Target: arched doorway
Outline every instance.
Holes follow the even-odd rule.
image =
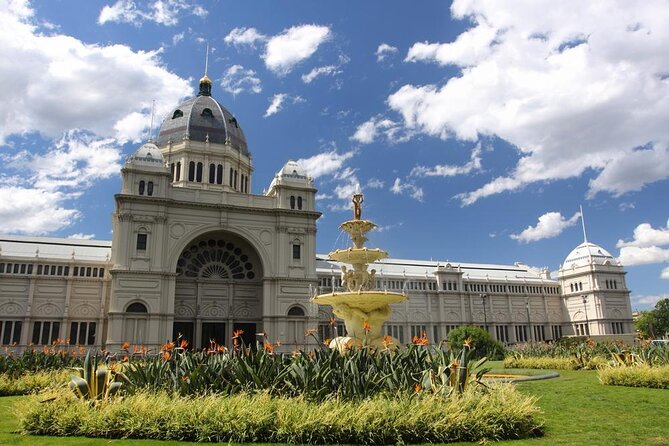
[[[174,339],[180,336],[189,342],[190,346],[197,349],[208,347],[213,343],[230,346],[233,332],[243,330],[242,339],[245,343],[253,345],[255,341],[255,334],[262,330],[263,275],[262,266],[258,253],[246,240],[239,236],[228,232],[215,232],[198,237],[188,244],[181,253],[177,261],[175,291]]]

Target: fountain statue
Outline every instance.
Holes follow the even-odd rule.
[[[366,234],[376,226],[372,221],[362,219],[362,210],[363,194],[357,189],[352,198],[355,218],[341,223],[340,228],[348,233],[354,245],[346,249],[337,249],[329,254],[329,259],[335,261],[352,265],[352,269],[341,265],[341,286],[344,291],[332,291],[331,293],[314,296],[312,301],[320,305],[331,305],[334,315],[344,320],[347,336],[334,339],[330,344],[330,348],[337,348],[350,342],[351,340],[373,346],[381,346],[384,342],[382,327],[391,314],[390,304],[404,301],[408,297],[404,294],[391,292],[376,289],[376,269],[368,270],[368,265],[389,256],[386,252],[377,248],[370,249],[363,246],[367,239]]]

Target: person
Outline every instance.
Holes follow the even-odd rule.
[[[355,194],[354,194],[352,199],[354,207],[354,219],[356,220],[360,220],[361,218],[361,205],[363,201],[364,201],[363,196],[361,193],[357,193]]]

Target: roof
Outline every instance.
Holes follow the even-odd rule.
[[[140,147],[135,153],[127,158],[126,163],[130,164],[146,166],[164,167],[165,160],[159,148],[152,142],[147,142]]]
[[[243,131],[234,115],[209,95],[200,95],[189,99],[175,107],[163,122],[160,129],[157,140],[158,147],[164,147],[171,141],[176,142],[185,139],[196,141],[223,144],[229,142],[231,146],[245,155],[249,156],[247,142]]]
[[[111,257],[111,241],[87,240],[61,238],[43,237],[31,237],[0,235],[0,259],[7,257],[33,259],[69,260],[108,261]]]
[[[589,242],[584,242],[573,249],[564,261],[563,268],[569,268],[587,265],[591,263],[601,265],[605,264],[607,261],[612,264],[614,263],[613,256],[607,251],[599,245]]]
[[[438,261],[432,261],[397,259],[389,258],[370,264],[369,268],[375,269],[377,276],[392,277],[427,278],[432,279],[438,268],[444,268],[444,272],[448,272],[448,267],[457,272],[461,272],[466,280],[479,280],[545,283],[558,283],[553,279],[542,278],[541,272],[521,264],[507,265],[475,263],[465,263]],[[322,274],[333,271],[337,274],[341,266],[348,264],[327,260],[328,256],[320,254],[317,257],[317,272]]]

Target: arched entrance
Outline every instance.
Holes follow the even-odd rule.
[[[198,349],[210,346],[210,341],[220,345],[231,345],[232,332],[239,330],[243,331],[242,338],[245,343],[253,345],[255,341],[255,333],[262,330],[263,275],[262,266],[258,253],[246,240],[239,236],[228,232],[215,232],[198,237],[188,244],[181,253],[177,261],[175,291],[174,340],[180,335],[184,339],[188,340],[190,346]]]

